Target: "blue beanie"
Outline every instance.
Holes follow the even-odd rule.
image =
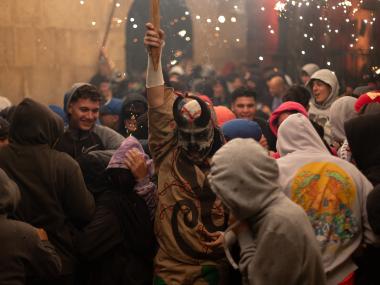
[[[113,98],[112,99],[101,107],[99,112],[101,116],[102,115],[121,115],[122,106],[123,102],[121,99]]]
[[[58,115],[63,119],[65,125],[69,124],[68,123],[68,119],[66,114],[63,109],[60,106],[52,104],[47,106],[49,107],[49,109]]]
[[[255,122],[250,120],[244,119],[235,119],[230,121],[223,124],[222,129],[223,134],[225,137],[227,141],[229,141],[236,138],[251,138],[257,141],[261,140],[262,132],[260,126]]]

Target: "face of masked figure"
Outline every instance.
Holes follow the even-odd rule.
[[[184,98],[182,101],[177,104],[174,110],[176,112],[175,117],[178,127],[179,145],[183,150],[186,156],[192,161],[196,163],[200,163],[204,161],[210,153],[212,146],[214,134],[214,129],[211,120],[210,111],[207,105],[199,99]]]
[[[195,162],[202,162],[208,155],[211,149],[213,138],[214,131],[212,127],[208,127],[206,128],[183,128],[179,129],[179,139],[180,145],[185,152],[186,156],[191,160]]]

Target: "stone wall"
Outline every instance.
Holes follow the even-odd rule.
[[[10,0],[0,0],[0,96],[7,96],[13,103],[17,103],[25,97],[30,97],[47,104],[62,104],[63,93],[75,82],[87,81],[96,70],[97,59],[111,6],[112,0]],[[231,10],[231,3],[223,1],[211,0],[188,0],[189,9],[193,16],[194,28],[194,63],[209,63],[218,66],[227,59],[234,60],[244,60],[246,24],[244,16],[238,10],[244,7],[243,0],[235,0],[239,5],[239,9]],[[108,48],[110,56],[119,70],[124,70],[125,20],[130,6],[133,0],[120,0],[111,29]],[[225,15],[227,23],[221,24],[216,22],[219,15]],[[239,12],[236,23],[230,23],[230,17]],[[215,31],[216,26],[222,27],[219,32]],[[212,19],[211,23],[206,22],[207,18]],[[200,16],[199,20],[195,19],[196,15]]]

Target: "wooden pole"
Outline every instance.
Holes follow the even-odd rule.
[[[109,16],[107,25],[105,33],[103,39],[102,43],[102,47],[105,47],[107,43],[110,30],[112,22],[113,17],[115,12],[117,0],[113,0],[113,5],[112,3],[111,11]]]
[[[151,20],[153,25],[154,25],[157,32],[160,30],[160,0],[151,0]],[[155,72],[156,71],[158,70],[159,60],[160,60],[161,48],[152,47],[151,50],[150,54],[152,61]]]

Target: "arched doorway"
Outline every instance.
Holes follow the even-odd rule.
[[[166,32],[166,45],[163,54],[163,64],[171,63],[173,65],[185,58],[192,58],[193,54],[192,44],[193,40],[193,33],[191,13],[187,7],[185,0],[160,0],[161,16],[161,28]],[[128,19],[126,22],[126,68],[129,75],[139,75],[146,69],[147,59],[147,55],[143,43],[143,39],[145,32],[145,24],[150,18],[150,0],[136,0],[132,5],[128,15]]]

